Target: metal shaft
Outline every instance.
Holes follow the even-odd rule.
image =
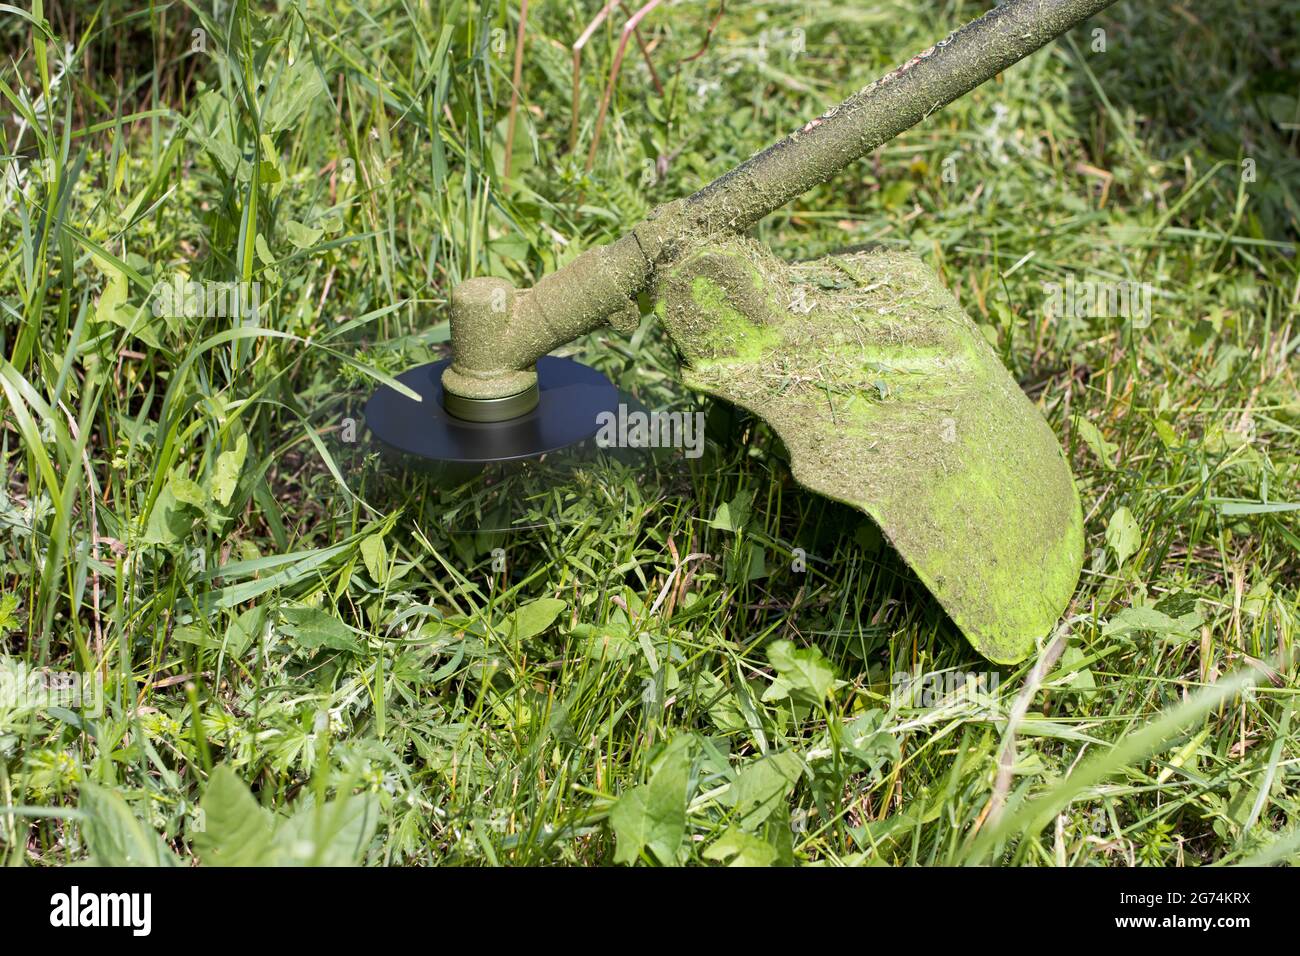
[[[684,200],[662,206],[618,241],[587,251],[528,290],[510,291],[508,308],[488,307],[489,285],[503,280],[471,279],[453,292],[452,340],[455,358],[442,379],[446,394],[481,401],[510,397],[531,386],[536,359],[573,339],[628,314],[629,300],[648,285],[659,262],[683,239],[745,229],[1036,50],[1116,0],[1008,0]]]

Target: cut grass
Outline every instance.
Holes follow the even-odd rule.
[[[370,451],[358,411],[376,379],[443,353],[448,289],[463,277],[492,273],[525,284],[723,171],[981,10],[978,4],[733,4],[696,60],[716,8],[700,1],[664,7],[644,26],[667,95],[660,99],[640,58],[627,58],[591,174],[583,172],[616,32],[587,46],[577,149],[568,151],[571,35],[594,5],[532,4],[509,191],[499,188],[517,6],[375,3],[290,5],[271,15],[224,3],[219,21],[199,5],[33,4],[30,18],[0,13],[7,48],[0,276],[0,626],[6,675],[25,665],[101,676],[103,716],[0,699],[0,848],[8,864],[236,856],[272,831],[309,841],[308,860],[389,863],[825,862],[1182,865],[1287,860],[1295,855],[1300,747],[1291,656],[1300,612],[1300,413],[1296,376],[1299,3],[1121,4],[762,223],[756,235],[790,259],[867,241],[913,248],[937,270],[1047,416],[1072,457],[1088,523],[1086,570],[1058,642],[1045,642],[1043,664],[995,670],[977,657],[863,515],[795,488],[778,445],[762,425],[687,394],[653,319],[630,337],[599,333],[576,350],[651,408],[708,409],[710,443],[702,459],[577,451],[530,464],[420,475],[397,470]],[[153,315],[153,283],[175,279],[260,283],[259,321]],[[1050,282],[1149,282],[1151,322],[1048,312]],[[900,674],[993,672],[985,697],[898,694]],[[270,816],[249,838],[241,791],[218,766],[230,767]]]

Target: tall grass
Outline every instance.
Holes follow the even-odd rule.
[[[524,285],[728,168],[983,8],[975,3],[730,3],[711,37],[714,3],[668,4],[645,21],[662,97],[639,57],[627,57],[590,173],[585,164],[623,13],[602,29],[584,54],[577,142],[570,150],[571,46],[596,3],[531,4],[512,165],[502,169],[518,7],[502,3],[34,3],[1,12],[4,179],[0,213],[0,659],[8,675],[25,666],[98,676],[104,713],[0,699],[0,846],[6,863],[169,861],[437,863],[782,862],[1188,865],[1289,860],[1296,853],[1298,730],[1292,718],[1300,566],[1297,350],[1297,4],[1216,0],[1191,7],[1125,2],[762,223],[756,234],[790,258],[869,241],[912,247],[940,273],[1053,424],[1073,460],[1089,523],[1084,577],[1061,632],[1040,661],[995,671],[983,697],[898,694],[900,674],[990,672],[865,517],[796,488],[777,440],[759,423],[687,393],[653,318],[630,337],[601,332],[574,348],[650,408],[708,411],[710,443],[703,459],[575,451],[528,464],[417,474],[379,456],[367,442],[359,407],[377,382],[445,350],[447,291],[462,278],[494,273]],[[1046,313],[1047,282],[1147,282],[1154,290],[1151,322]],[[257,315],[160,309],[159,282],[205,291],[257,285]]]

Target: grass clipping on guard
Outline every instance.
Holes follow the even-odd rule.
[[[683,357],[687,385],[738,405],[764,418],[787,447],[795,480],[810,490],[863,510],[876,523],[980,653],[997,663],[1015,663],[1027,657],[1064,611],[1080,575],[1083,547],[1081,506],[1068,465],[1050,426],[1016,384],[977,328],[927,266],[910,253],[878,249],[788,265],[753,241],[732,237],[690,247],[662,274],[655,291],[658,311]]]

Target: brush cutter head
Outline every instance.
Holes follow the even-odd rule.
[[[1080,573],[1083,547],[1082,513],[1069,467],[1050,427],[937,277],[915,258],[883,252],[786,265],[741,235],[767,215],[1107,6],[1115,0],[1002,0],[996,7],[692,195],[657,208],[621,239],[584,252],[528,289],[516,290],[505,278],[471,277],[452,290],[450,324],[455,361],[422,366],[400,378],[424,400],[419,403],[385,387],[367,405],[367,422],[381,440],[404,453],[436,461],[475,462],[532,457],[594,436],[601,411],[614,412],[619,394],[599,373],[547,353],[606,324],[625,332],[638,327],[641,296],[649,294],[683,360],[687,385],[747,409],[765,420],[786,445],[796,481],[815,492],[858,508],[873,518],[979,652],[997,663],[1016,663],[1031,654],[1068,603]]]
[[[447,410],[441,378],[449,359],[420,366],[400,375],[397,380],[420,396],[418,402],[385,385],[367,403],[364,414],[368,427],[381,442],[396,451],[427,461],[477,463],[533,458],[580,442],[597,434],[600,412],[617,413],[619,393],[604,375],[571,359],[547,356],[537,362],[537,405],[530,411],[505,421],[475,422],[456,417]]]

